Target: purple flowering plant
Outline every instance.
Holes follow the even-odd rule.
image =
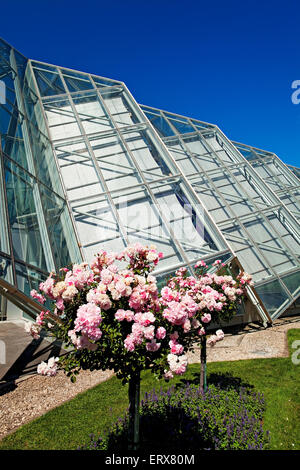
[[[265,406],[263,395],[243,387],[236,389],[232,387],[224,389],[211,384],[205,394],[201,391],[200,387],[192,384],[188,384],[178,389],[173,386],[166,391],[162,390],[153,390],[145,394],[140,406],[141,424],[140,422],[141,443],[145,451],[176,451],[180,448],[185,450],[185,452],[199,450],[264,450],[268,448],[269,440],[269,431],[264,431],[262,423]],[[114,422],[108,431],[100,436],[90,436],[90,442],[82,446],[81,449],[100,450],[110,451],[116,448],[120,451],[125,450],[128,425],[128,412],[123,417]]]

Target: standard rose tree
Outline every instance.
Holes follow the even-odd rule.
[[[30,325],[29,332],[37,339],[42,328],[63,342],[65,349],[69,352],[59,358],[53,358],[39,366],[38,372],[44,375],[53,376],[61,367],[73,381],[81,369],[113,369],[117,377],[122,379],[123,383],[129,382],[130,422],[130,443],[135,449],[138,442],[138,415],[140,372],[148,368],[158,377],[171,378],[185,373],[187,366],[186,354],[200,338],[201,346],[206,335],[208,323],[219,318],[228,318],[234,313],[238,300],[244,293],[243,285],[252,282],[248,275],[241,275],[236,282],[229,276],[220,276],[204,273],[205,263],[201,262],[201,271],[197,277],[188,276],[185,268],[180,269],[159,294],[155,277],[151,273],[163,255],[153,247],[146,247],[137,243],[120,253],[108,253],[102,250],[90,264],[84,263],[60,270],[59,274],[51,273],[47,280],[39,285],[40,293],[34,290],[30,294],[42,304],[49,298],[53,304],[52,311],[42,311],[38,316],[35,324]],[[209,342],[213,343],[222,339],[225,334],[219,329]]]
[[[192,348],[200,342],[201,350],[201,362],[200,385],[202,390],[206,390],[206,344],[213,346],[224,338],[223,330],[217,330],[215,334],[207,337],[208,327],[211,323],[218,324],[229,321],[237,312],[238,306],[246,292],[246,285],[253,285],[252,276],[241,271],[235,279],[230,275],[218,275],[218,273],[209,273],[207,264],[202,259],[194,267],[197,276],[189,276],[186,268],[180,268],[161,291],[161,302],[164,307],[163,316],[172,324],[178,326],[177,335],[181,334],[182,344],[187,349]],[[216,260],[212,265],[217,271],[225,267],[221,260]]]
[[[166,374],[182,374],[186,371],[187,362],[182,348],[173,354],[169,343],[175,327],[159,313],[161,309],[156,280],[151,274],[162,255],[153,247],[145,247],[138,243],[117,254],[101,251],[89,265],[84,263],[60,270],[59,274],[51,273],[47,280],[39,285],[41,293],[32,290],[31,295],[43,304],[48,297],[53,303],[52,312],[44,311],[37,317],[36,323],[28,328],[36,339],[42,328],[48,330],[50,334],[62,341],[68,354],[41,364],[38,373],[53,376],[60,366],[73,381],[81,369],[113,369],[118,377],[122,379],[123,383],[129,382],[129,391],[131,422],[130,436],[131,446],[136,447],[138,440],[138,414],[140,371],[149,368],[160,377]]]

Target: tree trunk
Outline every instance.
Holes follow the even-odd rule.
[[[206,392],[207,390],[207,386],[206,367],[206,335],[201,336],[201,360],[200,379],[200,389],[202,393]]]
[[[135,451],[139,449],[139,425],[140,419],[139,414],[140,392],[140,371],[138,371],[130,378],[128,396],[129,394],[129,418],[128,441],[128,450],[133,450]]]

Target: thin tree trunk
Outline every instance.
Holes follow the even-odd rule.
[[[128,395],[129,397],[129,417],[128,450],[139,450],[139,438],[140,440],[139,431],[140,418],[139,415],[140,391],[140,373],[139,371],[130,378]]]
[[[201,361],[200,378],[200,389],[202,393],[206,392],[207,390],[207,386],[206,367],[206,335],[201,336],[201,355],[200,357]]]

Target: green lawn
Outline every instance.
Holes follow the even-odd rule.
[[[97,386],[35,420],[23,426],[0,442],[0,449],[75,449],[89,441],[89,434],[93,433],[97,435],[112,423],[117,417],[121,416],[128,405],[127,396],[127,386],[122,386],[120,381],[114,377],[108,381]],[[212,382],[222,374],[233,377],[243,382],[254,386],[255,390],[264,394],[266,403],[266,409],[264,421],[264,429],[270,431],[271,441],[271,449],[300,450],[300,365],[293,364],[291,358],[279,358],[277,359],[261,359],[212,363],[208,363],[208,381]],[[156,381],[148,371],[142,375],[141,394],[154,388],[167,388],[171,385],[161,381]],[[183,380],[197,381],[199,377],[199,365],[195,364],[189,366],[188,372],[183,379],[178,378],[174,381],[178,383]],[[295,352],[291,348],[293,341],[300,340],[300,329],[293,329],[288,332],[288,340],[291,353]]]

